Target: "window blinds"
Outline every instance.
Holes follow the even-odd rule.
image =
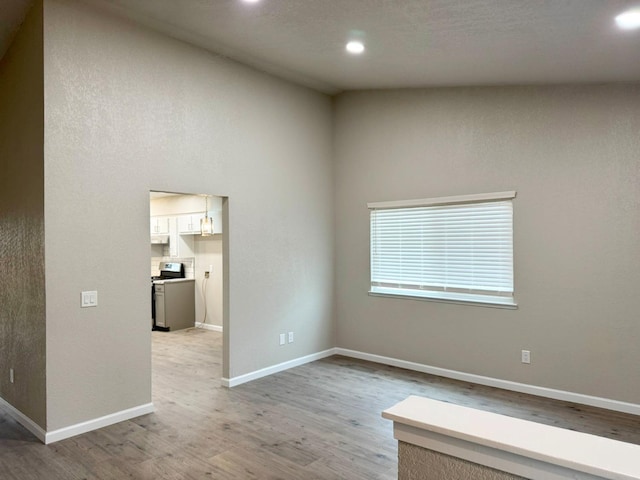
[[[374,204],[370,213],[371,229],[371,284],[373,293],[378,289],[389,291],[396,290],[430,292],[459,292],[465,294],[513,297],[513,211],[511,199],[490,201],[464,202],[464,197],[455,197],[458,202],[454,204],[399,207],[397,202],[393,202],[393,208],[385,208],[383,204]]]

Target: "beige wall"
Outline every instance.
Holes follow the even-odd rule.
[[[203,322],[208,324],[222,327],[223,323],[223,244],[222,235],[217,234],[209,237],[194,236],[194,252],[196,260],[195,270],[196,286],[196,322]],[[213,271],[211,271],[208,279],[204,280],[204,272],[209,270],[209,265],[213,265]],[[205,297],[206,299],[206,317],[205,314]]]
[[[438,452],[400,441],[398,445],[398,480],[459,480],[463,479],[486,480],[527,480],[522,477],[488,467],[477,463],[473,463],[460,458]]]
[[[638,247],[640,233],[640,85],[614,86],[472,88],[346,93],[335,99],[337,346],[469,373],[635,403],[640,403],[640,383],[635,380],[640,362],[640,295],[640,257]],[[492,192],[516,189],[514,226],[515,234],[515,295],[520,309],[509,310],[367,296],[369,281],[369,231],[367,202]],[[532,365],[520,364],[520,350],[531,350]]]
[[[225,246],[228,265],[228,324],[224,325],[230,351],[227,375],[232,377],[333,347],[332,271],[333,237],[331,106],[329,98],[274,78],[71,1],[45,0],[45,186],[47,294],[47,376],[49,429],[55,429],[150,402],[149,259],[149,190],[210,193],[229,197]],[[81,290],[99,290],[99,307],[79,309]],[[278,344],[278,332],[296,331],[296,342],[281,348]]]
[[[43,120],[42,3],[36,2],[13,43],[0,63],[0,263],[2,270],[0,277],[0,396],[44,429],[46,425],[45,376],[45,338],[44,231]],[[14,368],[14,384],[9,383],[9,368]]]
[[[2,309],[0,395],[49,431],[151,402],[148,279],[148,190],[198,192],[226,196],[224,268],[228,272],[225,309],[226,377],[234,377],[334,346],[333,304],[336,296],[338,346],[476,374],[638,403],[640,386],[631,380],[640,359],[638,311],[640,207],[639,176],[640,87],[636,86],[473,88],[349,93],[330,99],[155,33],[72,0],[44,0],[44,59],[37,7],[0,67],[1,130],[10,141],[2,144],[2,253],[17,274],[2,278]],[[521,307],[517,311],[368,297],[368,202],[497,191],[515,188],[516,297]],[[81,290],[99,290],[99,307],[79,309]],[[8,387],[5,361],[15,362],[17,380],[25,370],[28,382]],[[278,347],[278,333],[295,331],[296,343]],[[532,365],[519,363],[520,349],[532,350]],[[45,404],[45,286],[46,290],[46,409]],[[334,200],[337,250],[334,276]]]

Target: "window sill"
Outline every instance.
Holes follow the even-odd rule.
[[[438,302],[506,309],[517,309],[518,306],[513,297],[492,296],[468,294],[453,292],[439,292],[389,288],[379,287],[372,287],[368,294],[371,296],[376,296]]]

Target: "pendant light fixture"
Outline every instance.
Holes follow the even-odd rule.
[[[205,195],[205,208],[204,217],[200,219],[201,235],[204,236],[209,236],[213,235],[213,223],[212,219],[209,215],[208,206],[208,195]]]

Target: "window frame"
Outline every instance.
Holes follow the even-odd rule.
[[[370,220],[369,243],[370,247],[369,266],[369,295],[374,296],[431,301],[468,305],[472,305],[497,308],[517,309],[518,305],[515,299],[515,259],[513,231],[514,225],[513,214],[516,191],[505,191],[501,192],[410,200],[375,202],[367,203],[370,214]],[[455,291],[421,289],[375,286],[372,278],[373,274],[372,264],[374,259],[372,246],[373,238],[372,217],[371,212],[378,210],[385,210],[454,205],[467,205],[503,201],[510,201],[512,210],[511,225],[512,233],[511,237],[512,245],[511,265],[512,269],[511,278],[513,285],[511,295],[478,293],[467,293]]]

